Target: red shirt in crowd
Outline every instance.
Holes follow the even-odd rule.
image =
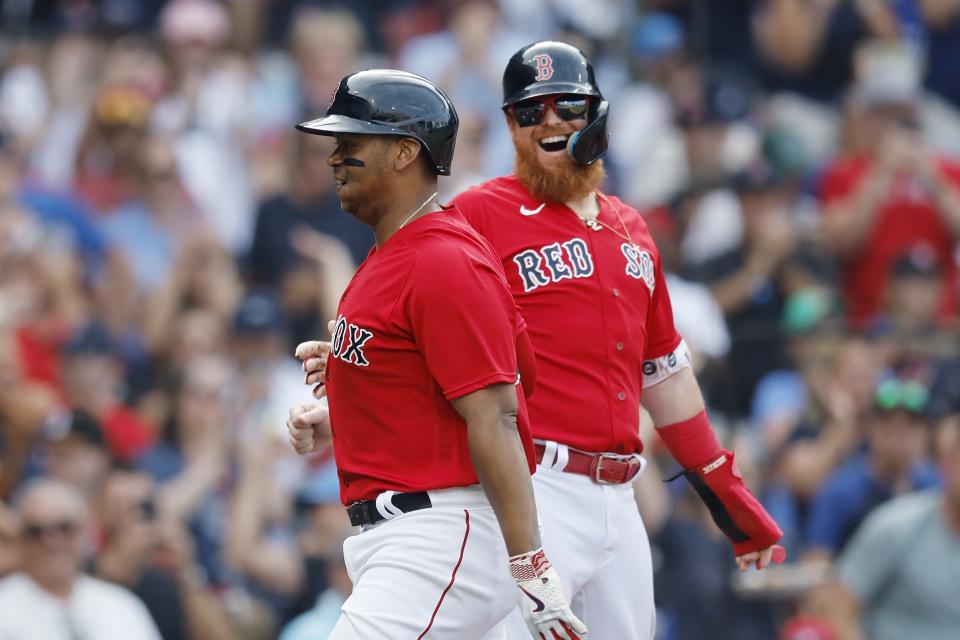
[[[453,208],[414,220],[394,234],[382,247],[374,248],[358,270],[341,298],[327,372],[327,388],[334,438],[334,452],[341,482],[341,497],[344,504],[372,498],[386,490],[408,492],[477,484],[478,479],[469,454],[466,424],[450,401],[497,383],[518,383],[516,337],[524,328],[499,262],[489,246]],[[523,395],[518,384],[518,427],[531,473],[535,466]]]
[[[929,192],[914,178],[903,174],[895,178],[888,196],[881,205],[870,230],[860,246],[841,262],[843,291],[848,304],[848,314],[855,325],[862,326],[881,310],[892,267],[900,257],[917,245],[926,245],[935,252],[944,281],[944,292],[941,308],[941,318],[955,315],[957,272],[953,256],[955,240]],[[841,158],[827,170],[823,179],[821,196],[825,205],[849,197],[871,170],[871,160],[862,156]],[[960,164],[942,158],[938,163],[940,169],[954,185],[960,187]],[[843,209],[835,209],[832,215],[846,215]]]
[[[639,435],[639,405],[642,389],[642,361],[670,354],[681,341],[674,324],[659,253],[640,214],[614,197],[601,196],[598,221],[604,225],[598,230],[588,229],[572,210],[563,204],[537,202],[514,176],[491,180],[459,195],[453,202],[473,226],[488,240],[501,259],[510,287],[527,323],[537,362],[537,389],[527,402],[534,438],[560,442],[584,451],[631,453],[643,450]]]

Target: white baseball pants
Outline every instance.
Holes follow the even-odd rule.
[[[344,542],[345,564],[354,589],[344,604],[341,616],[330,636],[331,640],[501,640],[506,636],[501,622],[517,605],[517,586],[509,573],[508,556],[496,516],[479,485],[471,487],[429,491],[432,507],[396,516],[367,527]]]

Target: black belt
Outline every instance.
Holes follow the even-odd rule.
[[[376,506],[376,500],[357,501],[346,508],[352,526],[361,526],[373,524],[386,519],[379,511]],[[432,507],[428,492],[395,493],[390,501],[393,508],[404,513]]]

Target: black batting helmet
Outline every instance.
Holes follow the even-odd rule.
[[[338,133],[349,133],[402,136],[417,140],[429,157],[432,166],[437,174],[449,176],[459,120],[450,98],[431,81],[412,73],[388,69],[373,69],[350,74],[342,79],[331,103],[323,117],[299,124],[295,128],[306,133],[331,136]]]
[[[594,72],[591,64],[584,54],[576,47],[567,43],[556,41],[542,41],[524,47],[511,57],[504,72],[503,79],[503,106],[507,107],[517,102],[530,98],[554,94],[570,94],[591,96],[602,99],[602,95],[596,83]]]

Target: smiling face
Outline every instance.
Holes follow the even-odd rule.
[[[332,167],[336,193],[344,211],[353,215],[366,224],[373,226],[379,220],[384,191],[384,181],[388,172],[388,146],[397,143],[397,138],[390,136],[380,136],[344,133],[334,135],[335,146],[326,163]],[[362,162],[364,166],[356,166],[354,161]]]
[[[563,110],[563,96],[548,96],[543,98],[523,102],[508,109],[507,120],[511,136],[516,150],[515,171],[518,178],[535,198],[546,201],[567,202],[584,197],[599,186],[605,176],[602,160],[586,167],[575,163],[566,150],[570,136],[588,124],[586,111],[582,117],[563,119],[558,114],[558,108]],[[524,108],[533,107],[538,100],[545,103],[543,117],[538,123],[521,127],[517,119],[523,120]],[[559,107],[554,102],[561,103]]]
[[[39,481],[25,490],[18,510],[22,524],[20,535],[20,556],[23,570],[47,589],[55,592],[67,589],[80,572],[84,558],[84,544],[83,531],[86,524],[87,513],[83,500],[73,487],[53,481]]]

